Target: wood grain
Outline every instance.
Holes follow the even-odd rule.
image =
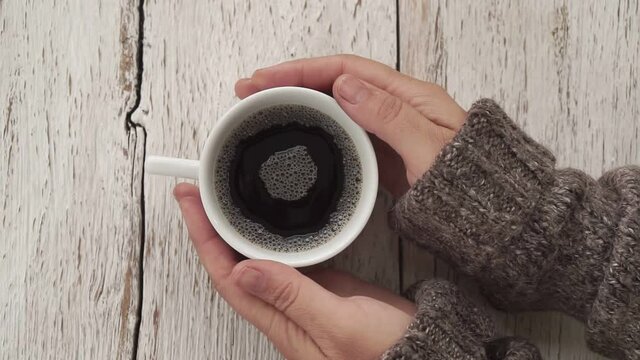
[[[395,66],[398,46],[401,71],[444,85],[465,108],[482,96],[495,98],[532,136],[554,150],[562,166],[578,167],[595,176],[618,165],[640,162],[640,99],[638,63],[640,59],[640,12],[637,0],[612,2],[555,0],[538,2],[424,0],[399,1],[399,14],[392,1],[233,1],[211,0],[195,2],[144,1],[144,68],[138,68],[138,1],[86,1],[76,0],[45,2],[0,0],[0,202],[0,358],[143,358],[280,359],[276,351],[253,327],[239,318],[213,290],[190,245],[170,191],[176,179],[142,177],[143,153],[197,158],[208,132],[219,116],[237,101],[233,96],[233,82],[257,68],[291,58],[347,52],[359,54]],[[473,283],[410,244],[403,244],[403,274],[399,273],[397,238],[388,230],[385,213],[392,201],[382,192],[370,224],[359,239],[331,264],[353,271],[366,279],[396,290],[418,279],[435,276],[451,278],[476,294]],[[508,315],[494,312],[504,333],[528,337],[539,345],[546,359],[597,359],[584,345],[581,323],[554,313]],[[140,72],[143,76],[139,108],[136,92]],[[143,232],[145,244],[144,258],[139,253]],[[396,43],[396,20],[399,24],[400,44]],[[132,123],[127,115],[136,108]]]
[[[192,158],[197,158],[208,134],[217,119],[238,100],[233,97],[234,82],[240,77],[249,75],[257,68],[289,59],[346,52],[360,54],[392,65],[396,62],[395,4],[383,0],[361,2],[343,1],[320,2],[312,1],[209,1],[194,2],[148,1],[145,6],[144,78],[142,84],[142,102],[134,117],[148,129],[147,153]],[[147,177],[145,181],[146,227],[142,320],[138,353],[140,359],[184,358],[189,359],[276,359],[281,357],[254,328],[232,312],[224,301],[216,295],[190,244],[176,205],[170,193],[176,179]],[[397,243],[390,232],[368,231],[378,236],[374,240],[382,243],[384,235],[392,238],[384,246],[367,247],[368,239],[358,240],[357,255],[351,250],[337,260],[339,267],[352,269],[362,276],[393,288],[398,284]],[[379,206],[390,205],[384,197],[379,200]],[[378,218],[385,213],[377,210]]]
[[[138,305],[138,273],[140,233],[140,177],[136,171],[142,166],[143,135],[135,129],[126,127],[126,115],[134,103],[137,14],[135,7],[125,2],[96,1],[91,4],[79,0],[62,2],[0,1],[0,164],[1,218],[0,237],[0,359],[131,358]]]
[[[400,70],[414,76],[441,84],[467,109],[479,97],[493,97],[530,135],[550,148],[557,156],[560,165],[579,168],[594,176],[619,165],[640,162],[640,96],[638,63],[640,59],[640,14],[638,1],[603,2],[595,0],[583,1],[546,1],[542,2],[429,0],[400,2]],[[583,338],[583,326],[571,318],[553,313],[508,315],[495,313],[504,332],[527,337],[537,343],[545,359],[594,359],[599,357],[587,350]],[[403,244],[404,262],[404,283],[409,284],[422,277],[438,276],[460,279],[445,265],[411,244]]]

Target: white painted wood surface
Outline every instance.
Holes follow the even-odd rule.
[[[125,129],[127,111],[133,106],[137,18],[136,6],[108,1],[88,2],[78,0],[51,2],[29,1],[0,1],[0,201],[0,359],[131,359],[139,298],[138,277],[140,230],[140,170],[142,165],[143,143],[140,132]]]
[[[514,1],[431,0],[400,2],[400,69],[414,76],[441,84],[467,109],[479,97],[493,97],[533,137],[549,147],[557,156],[559,165],[579,168],[595,176],[616,166],[640,162],[640,72],[637,65],[640,61],[640,15],[638,1]],[[586,349],[582,325],[568,317],[552,313],[509,315],[496,313],[503,331],[532,339],[540,348],[545,359],[595,359],[599,357]],[[421,277],[432,276],[458,278],[441,262],[434,263],[429,255],[409,244],[403,244],[405,285]]]
[[[0,0],[0,186],[2,206],[0,232],[0,359],[53,358],[100,358],[276,359],[281,358],[256,330],[232,313],[224,301],[215,294],[190,245],[170,192],[175,179],[142,177],[143,152],[195,158],[215,120],[234,103],[233,82],[258,67],[293,58],[351,51],[395,66],[398,46],[401,71],[444,85],[465,108],[480,96],[495,97],[531,135],[555,151],[561,165],[580,168],[595,176],[614,166],[640,162],[640,72],[640,13],[637,0],[615,2],[558,0],[539,2],[424,0],[399,2],[399,14],[394,1],[218,1],[178,2],[147,0],[145,6],[143,69],[137,68],[138,1],[66,1],[48,2]],[[387,229],[385,211],[391,200],[383,194],[368,230],[334,264],[394,290],[426,276],[452,277],[473,291],[472,285],[409,244],[402,244],[404,264],[400,273],[397,238]],[[580,323],[552,313],[508,315],[495,312],[503,332],[532,338],[548,359],[598,359],[585,348]],[[142,71],[141,101],[132,118],[146,128],[127,126],[127,114],[136,107],[137,72]],[[400,44],[396,44],[396,21],[399,20]],[[145,253],[139,257],[143,228]],[[138,339],[138,309],[142,314]],[[142,181],[146,211],[142,207]]]
[[[197,159],[206,137],[218,118],[238,100],[234,97],[233,86],[238,78],[249,75],[257,68],[293,58],[352,52],[394,65],[396,60],[396,19],[395,4],[384,0],[356,2],[348,1],[210,1],[193,2],[149,1],[145,6],[144,75],[142,85],[142,104],[133,117],[147,129],[147,153],[185,157]],[[145,181],[146,227],[142,321],[138,354],[138,359],[276,359],[281,357],[252,326],[233,313],[215,293],[190,244],[171,191],[177,181],[167,178],[147,177]],[[341,256],[340,266],[353,269],[364,277],[395,288],[399,285],[397,242],[389,230],[377,231],[368,230],[379,237],[359,241],[357,255],[352,249]],[[367,240],[377,243],[376,247],[366,247]],[[378,218],[384,218],[384,211],[377,210]]]

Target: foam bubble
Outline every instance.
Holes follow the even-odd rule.
[[[252,114],[237,127],[228,138],[224,145],[216,166],[214,179],[218,203],[230,224],[243,236],[252,242],[264,248],[280,252],[297,252],[304,251],[324,243],[340,232],[351,218],[361,194],[361,180],[362,168],[354,143],[342,127],[327,115],[317,110],[299,105],[280,105],[260,110]],[[329,221],[320,231],[310,234],[287,237],[272,233],[259,224],[248,219],[232,203],[229,186],[229,170],[235,154],[235,149],[240,141],[274,125],[284,125],[293,122],[308,126],[317,126],[333,136],[335,142],[342,152],[344,173],[345,177],[342,196],[338,202],[335,212],[330,215]],[[264,177],[261,167],[260,175],[272,196],[282,195],[281,198],[298,196],[309,189],[305,186],[315,182],[313,165],[306,163],[305,152],[309,161],[313,162],[306,151],[293,147],[291,153],[304,163],[298,165],[306,175],[309,175],[309,180],[299,182],[287,182],[287,185],[274,182],[269,185],[270,179],[284,179],[275,177],[276,170],[265,169]],[[273,155],[285,157],[273,159],[271,165],[286,161],[286,155]],[[305,175],[300,175],[298,179],[303,180]]]
[[[317,167],[305,146],[299,145],[288,149],[274,153],[261,166],[259,172],[259,176],[264,183],[267,191],[272,197],[290,201],[298,200],[306,196],[309,190],[313,185],[317,178]]]

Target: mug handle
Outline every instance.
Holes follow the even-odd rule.
[[[178,177],[198,180],[199,176],[199,161],[194,160],[157,156],[147,156],[145,163],[145,171],[150,174]]]

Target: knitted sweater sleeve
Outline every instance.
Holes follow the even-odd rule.
[[[440,154],[432,167],[393,208],[392,219],[401,236],[419,243],[463,272],[477,279],[486,295],[496,307],[508,310],[558,310],[563,311],[587,323],[586,338],[591,348],[607,356],[623,359],[640,359],[640,167],[630,166],[612,170],[596,181],[580,171],[569,169],[556,169],[553,155],[518,128],[494,101],[484,99],[474,104],[462,129]]]
[[[484,311],[463,295],[453,284],[443,280],[426,280],[414,285],[408,295],[418,304],[417,312],[404,337],[383,355],[383,360],[446,360],[450,359],[469,360],[541,360],[540,353],[534,345],[523,339],[514,337],[495,338],[495,329],[494,324]]]

